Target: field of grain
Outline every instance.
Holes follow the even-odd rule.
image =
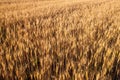
[[[120,0],[0,0],[0,80],[120,80]]]

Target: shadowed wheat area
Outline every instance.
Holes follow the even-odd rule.
[[[0,80],[120,80],[120,0],[63,0],[0,0]]]

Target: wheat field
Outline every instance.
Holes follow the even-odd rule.
[[[120,80],[120,0],[0,0],[0,80]]]

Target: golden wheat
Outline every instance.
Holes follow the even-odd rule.
[[[41,0],[0,0],[0,80],[119,80],[120,78],[120,0],[103,0],[99,1],[95,0]]]

